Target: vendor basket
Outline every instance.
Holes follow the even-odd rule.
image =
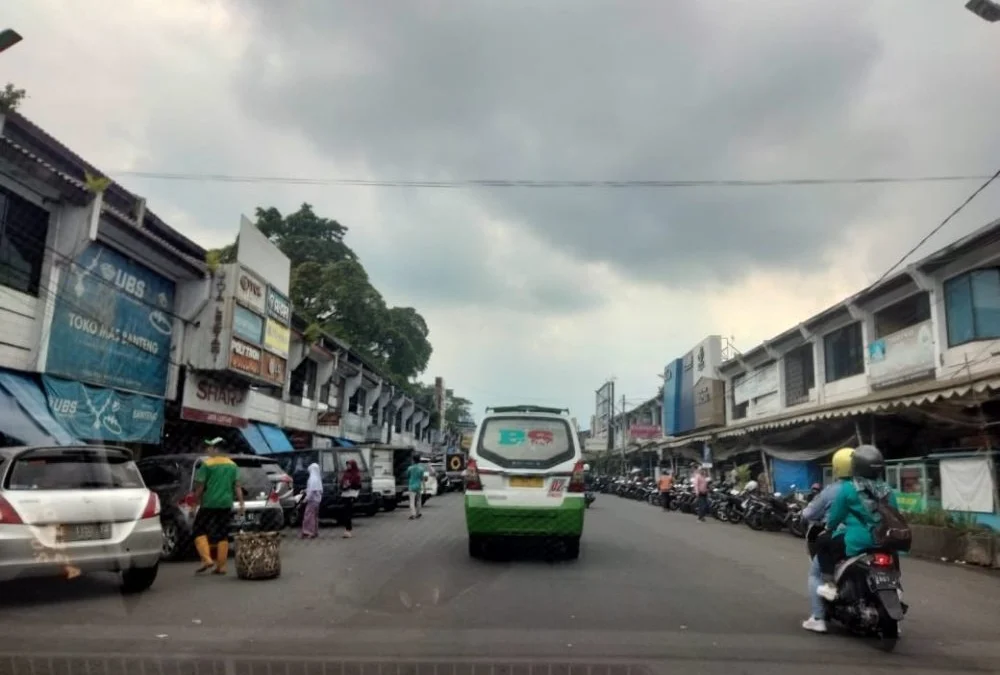
[[[235,535],[236,550],[235,555],[236,570],[238,578],[253,580],[278,578],[281,572],[280,544],[281,532],[240,532]]]

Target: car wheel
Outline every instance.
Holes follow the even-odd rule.
[[[384,500],[383,507],[386,512],[392,512],[397,508],[398,504],[393,498],[389,500]]]
[[[580,536],[572,536],[564,538],[564,545],[566,557],[569,560],[575,560],[579,558],[580,550]]]
[[[126,594],[134,594],[143,592],[149,589],[156,579],[158,572],[158,564],[152,567],[146,568],[132,568],[125,570],[121,573],[122,580],[121,587],[122,592]]]
[[[469,556],[475,559],[479,559],[484,557],[485,539],[482,535],[470,535],[468,541]]]
[[[187,554],[187,548],[185,545],[185,537],[179,525],[173,520],[169,518],[161,522],[162,538],[161,558],[170,561],[182,559]]]
[[[366,517],[374,517],[381,510],[381,506],[379,502],[375,502],[366,509],[364,513]]]

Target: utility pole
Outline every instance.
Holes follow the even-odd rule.
[[[621,429],[621,447],[622,469],[623,474],[627,474],[627,459],[626,454],[628,429],[625,415],[626,403],[626,398],[623,393],[621,400],[620,420],[619,425]]]

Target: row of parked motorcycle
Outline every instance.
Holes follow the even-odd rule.
[[[763,492],[756,481],[750,481],[741,488],[725,482],[711,484],[709,495],[708,514],[720,521],[735,524],[744,524],[752,529],[760,531],[779,531],[786,530],[794,536],[802,538],[806,536],[807,524],[802,521],[801,514],[806,505],[822,490],[819,484],[812,485],[808,491],[798,490],[794,484],[787,493],[776,492],[772,494]],[[697,506],[696,496],[689,481],[675,482],[673,489],[664,494],[660,492],[655,481],[650,478],[619,478],[603,477],[596,480],[596,488],[601,492],[648,503],[655,506],[685,513],[695,513]]]

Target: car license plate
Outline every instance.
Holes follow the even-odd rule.
[[[891,590],[898,589],[900,585],[899,580],[899,575],[894,571],[888,571],[884,572],[878,571],[871,572],[871,579],[875,590]]]
[[[256,524],[258,520],[258,514],[254,513],[246,513],[244,514],[235,514],[232,521],[234,526],[239,527]]]
[[[510,486],[517,488],[542,488],[544,485],[544,479],[540,476],[512,476],[510,479]]]
[[[74,542],[104,540],[111,538],[111,523],[87,523],[85,524],[68,524],[62,526],[59,538],[60,542]]]

